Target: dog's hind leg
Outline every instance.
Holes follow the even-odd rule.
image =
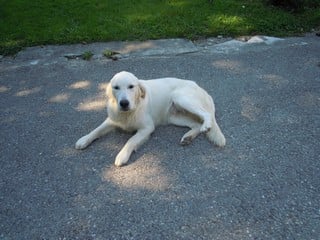
[[[193,139],[197,137],[200,133],[200,129],[201,125],[194,120],[193,120],[182,114],[172,114],[169,119],[169,123],[179,126],[192,128],[185,134],[184,135],[181,139],[180,144],[183,145],[187,145],[191,143]]]
[[[180,142],[181,145],[187,145],[191,143],[193,139],[197,137],[200,133],[200,127],[196,128],[194,128],[190,130],[186,133],[185,133]]]
[[[200,128],[200,132],[207,132],[211,129],[212,125],[212,115],[210,112],[206,111],[204,107],[202,107],[202,104],[196,99],[190,100],[190,98],[185,96],[181,96],[174,98],[174,104],[177,108],[187,112],[198,117],[200,121],[201,119],[202,124]]]
[[[185,111],[188,116],[189,113],[192,118],[193,119],[197,118],[200,124],[199,133],[196,130],[192,131],[193,127],[185,136],[185,140],[183,137],[184,142],[189,143],[188,139],[193,137],[194,133],[196,135],[205,131],[207,137],[211,141],[216,145],[221,147],[225,145],[226,141],[224,136],[221,130],[216,121],[215,116],[215,109],[214,104],[212,99],[208,97],[202,102],[195,98],[191,101],[192,98],[185,96],[179,95],[174,98],[174,105],[178,111]]]
[[[215,117],[213,116],[213,121],[212,127],[206,134],[207,138],[211,141],[216,145],[220,147],[221,147],[225,146],[226,142],[226,140],[221,130],[216,121]]]

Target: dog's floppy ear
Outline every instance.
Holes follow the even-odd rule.
[[[106,88],[106,92],[107,98],[111,98],[112,96],[112,88],[110,82],[108,82]]]
[[[106,93],[107,101],[114,101],[114,95],[113,95],[111,83],[109,83],[111,82],[107,83],[106,89]]]
[[[145,88],[140,82],[138,86],[139,88],[140,96],[141,98],[145,98],[146,92]]]

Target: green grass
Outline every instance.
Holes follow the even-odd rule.
[[[287,36],[305,32],[320,25],[320,9],[309,9],[300,13],[293,13],[264,5],[262,0],[139,0],[132,1],[124,0],[22,0],[0,0],[0,54],[12,54],[24,47],[37,45],[119,40],[138,40],[181,37],[192,39],[217,35],[232,36],[258,34],[278,36]]]
[[[92,58],[94,54],[92,52],[88,51],[87,51],[83,53],[81,57],[82,57],[83,60],[87,60],[88,61],[92,59],[90,58]]]

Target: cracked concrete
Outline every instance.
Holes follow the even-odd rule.
[[[51,63],[55,63],[64,57],[70,60],[80,59],[82,54],[86,52],[90,52],[93,53],[93,59],[98,59],[102,60],[107,58],[103,56],[103,52],[107,50],[115,53],[117,59],[125,58],[140,57],[165,56],[202,52],[206,51],[224,53],[235,52],[247,47],[253,47],[258,44],[265,45],[270,45],[283,39],[263,36],[256,36],[245,40],[241,39],[239,40],[227,38],[211,38],[194,41],[183,39],[168,39],[152,40],[140,42],[135,41],[131,42],[111,42],[103,43],[81,44],[58,46],[48,46],[30,47],[19,53],[15,57],[15,61],[20,62],[20,61],[24,62],[29,61],[29,64],[35,65],[41,62]]]

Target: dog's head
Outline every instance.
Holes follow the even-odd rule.
[[[116,74],[110,81],[107,87],[107,96],[109,100],[112,104],[116,104],[119,111],[130,111],[135,110],[141,99],[145,97],[145,90],[143,86],[139,82],[138,78],[131,73],[123,71]]]

